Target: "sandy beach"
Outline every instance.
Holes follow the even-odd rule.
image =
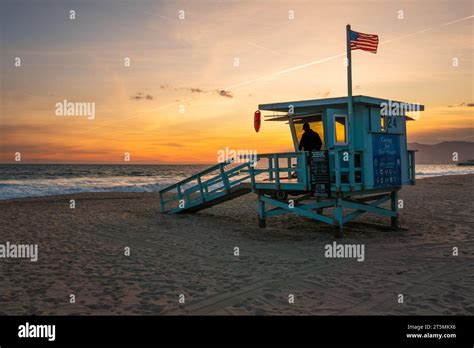
[[[403,229],[396,231],[377,228],[371,224],[388,224],[381,218],[369,214],[349,225],[342,243],[364,243],[366,260],[324,258],[324,245],[333,242],[333,228],[293,215],[267,219],[267,229],[258,228],[255,195],[250,194],[192,215],[164,215],[159,213],[159,195],[152,193],[93,193],[0,201],[0,242],[38,244],[38,260],[0,258],[0,315],[182,315],[373,315],[377,314],[422,315],[474,315],[474,220],[473,203],[474,175],[440,177],[418,180],[416,186],[404,187],[399,196],[405,202],[399,219]],[[76,209],[70,209],[69,199],[76,199]],[[398,303],[398,294],[403,294],[405,303]],[[453,247],[458,247],[459,255],[453,257]],[[240,256],[234,256],[234,247],[239,247]],[[184,294],[185,303],[179,303],[179,294]],[[289,293],[294,295],[294,304],[288,301]],[[124,254],[125,247],[130,247],[130,257]],[[75,294],[75,303],[70,303],[70,294]]]

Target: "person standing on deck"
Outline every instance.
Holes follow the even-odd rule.
[[[299,145],[299,150],[308,151],[320,151],[322,146],[322,142],[320,137],[319,134],[311,129],[309,124],[308,123],[304,123],[303,128],[304,132],[301,138]]]

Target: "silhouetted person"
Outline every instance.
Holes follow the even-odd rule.
[[[315,132],[311,129],[309,124],[308,123],[304,123],[303,128],[304,132],[301,138],[299,145],[299,150],[308,151],[320,151],[322,146],[322,142],[320,137],[317,132]]]

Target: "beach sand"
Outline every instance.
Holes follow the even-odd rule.
[[[346,228],[346,238],[336,242],[365,244],[365,260],[324,258],[325,245],[334,241],[334,228],[297,216],[289,215],[268,219],[266,229],[258,228],[256,195],[250,194],[192,215],[164,215],[159,213],[159,195],[150,193],[96,193],[0,201],[0,243],[39,244],[39,259],[36,263],[26,259],[0,259],[0,315],[117,315],[348,315],[394,314],[441,315],[474,315],[474,224],[473,201],[474,175],[440,177],[418,180],[416,186],[403,187],[400,196],[405,206],[400,212],[400,223],[404,229],[397,231],[376,228],[372,223],[389,224],[389,220],[368,214]],[[76,199],[76,208],[70,210],[69,199]],[[125,247],[131,247],[131,256],[124,256]],[[185,304],[178,302],[180,294],[185,294]],[[403,294],[405,303],[398,303],[398,294]],[[459,248],[459,256],[453,256],[453,247]],[[294,295],[294,303],[288,303],[289,293]],[[234,256],[234,247],[239,247],[240,256]],[[75,294],[75,303],[70,303],[70,294]]]

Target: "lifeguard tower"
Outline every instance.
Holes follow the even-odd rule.
[[[346,57],[348,97],[264,104],[260,105],[254,116],[255,131],[259,132],[261,121],[261,111],[269,111],[274,114],[267,115],[266,120],[288,122],[293,140],[294,152],[263,154],[249,158],[243,163],[235,165],[242,157],[230,159],[160,191],[161,211],[171,213],[194,212],[250,192],[258,193],[259,226],[265,227],[267,218],[292,213],[322,222],[336,227],[336,237],[342,236],[344,225],[365,213],[372,213],[391,218],[391,227],[398,228],[398,192],[403,185],[415,184],[415,152],[407,150],[406,121],[411,119],[407,113],[424,111],[422,105],[364,96],[352,96],[352,50],[361,50],[377,54],[379,35],[354,31],[348,23],[346,27]],[[298,150],[304,122],[308,124],[322,138],[324,146],[321,150],[308,152]],[[390,200],[390,210],[380,206]]]
[[[415,153],[407,149],[406,121],[412,120],[407,111],[423,111],[425,106],[360,95],[352,97],[353,108],[352,119],[348,117],[348,97],[273,103],[259,105],[258,118],[261,111],[270,111],[271,115],[264,115],[265,121],[288,123],[293,142],[294,152],[261,154],[252,158],[244,157],[230,159],[160,191],[161,211],[168,213],[191,213],[251,192],[258,195],[259,227],[265,227],[267,218],[292,213],[335,226],[337,238],[342,236],[344,225],[365,213],[372,213],[391,218],[391,227],[398,228],[398,192],[403,185],[413,185],[415,181]],[[323,143],[321,151],[306,152],[297,150],[304,122],[321,136]],[[391,201],[390,208],[384,208],[379,205]]]

